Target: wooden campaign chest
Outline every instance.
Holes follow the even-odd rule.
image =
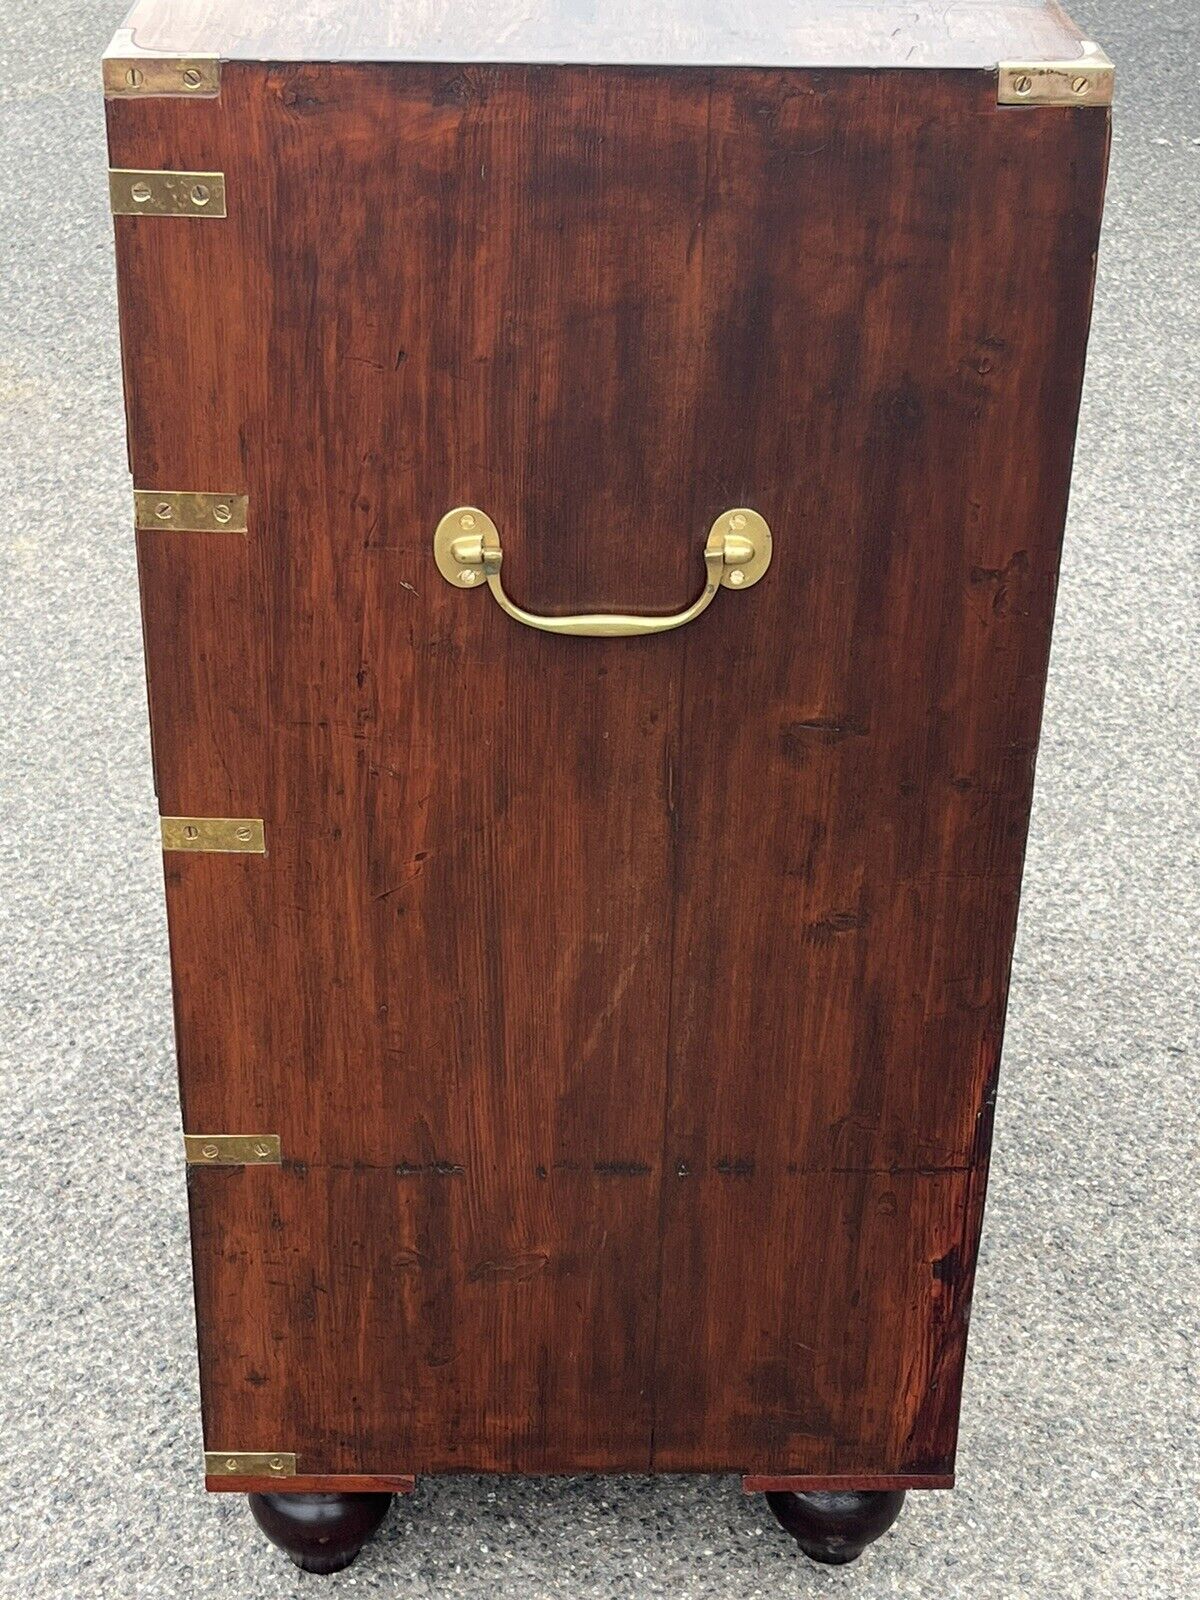
[[[338,0],[140,0],[104,62],[130,451],[188,1168],[208,1487],[246,1491],[269,1534],[312,1571],[345,1564],[416,1473],[733,1472],[761,1491],[810,1555],[846,1561],[893,1520],[905,1489],[949,1487],[1018,897],[1100,223],[1113,69],[1049,1],[648,0],[376,4]]]

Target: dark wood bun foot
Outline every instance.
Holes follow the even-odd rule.
[[[248,1496],[251,1512],[262,1531],[303,1571],[328,1575],[348,1567],[383,1521],[393,1496],[385,1493],[311,1493],[307,1494],[253,1493]]]
[[[811,1559],[828,1564],[846,1564],[858,1558],[867,1545],[882,1535],[896,1520],[905,1499],[905,1490],[891,1491],[827,1492],[767,1492],[766,1499],[775,1517]]]

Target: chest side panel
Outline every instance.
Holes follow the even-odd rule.
[[[185,1126],[280,1132],[283,1168],[193,1172],[192,1208],[207,1443],[212,1449],[298,1449],[305,1472],[710,1468],[823,1473],[943,1472],[948,1465],[1086,320],[1106,131],[1094,112],[999,112],[986,74],[722,73],[226,66],[219,100],[110,106],[113,165],[224,170],[227,220],[119,219],[118,248],[134,474],[138,486],[249,493],[248,536],[143,533],[140,549],[157,780],[164,814],[263,816],[266,856],[166,858]],[[530,632],[437,576],[428,541],[442,511],[473,501],[504,530],[506,587],[532,610],[675,609],[692,597],[703,531],[725,506],[755,505],[777,533],[772,572],[677,635],[649,640],[560,640]]]

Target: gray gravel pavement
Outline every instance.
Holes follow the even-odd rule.
[[[1165,1600],[1199,1594],[1196,1153],[1198,912],[1197,429],[1200,410],[1200,31],[1189,0],[1078,0],[1075,13],[1118,63],[1117,135],[997,1123],[997,1144],[967,1378],[957,1492],[914,1496],[893,1533],[844,1573],[811,1567],[733,1479],[444,1480],[422,1483],[357,1566],[327,1592],[524,1600],[854,1595],[991,1600]],[[0,888],[1,1368],[0,1596],[62,1600],[314,1596],[321,1580],[299,1578],[253,1529],[240,1497],[204,1495],[197,1471],[198,1405],[165,937],[143,691],[98,74],[118,0],[0,0]]]

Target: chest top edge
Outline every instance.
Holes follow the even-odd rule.
[[[995,68],[1001,62],[1075,62],[1096,50],[1054,0],[906,0],[644,0],[617,0],[596,9],[571,0],[434,0],[399,7],[372,0],[311,0],[301,9],[284,0],[135,0],[124,26],[118,30],[105,58],[191,54],[231,61],[302,62],[405,62],[456,65],[544,64],[614,66]]]

